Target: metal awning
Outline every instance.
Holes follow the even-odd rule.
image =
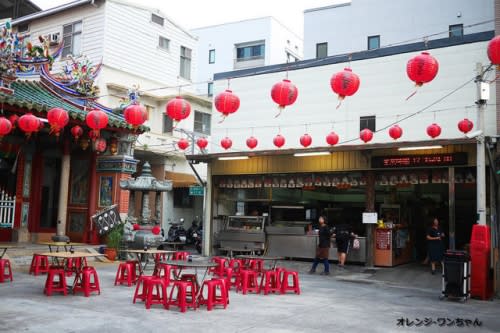
[[[171,180],[174,188],[178,188],[187,187],[195,185],[199,185],[199,184],[195,176],[191,174],[181,173],[175,172],[165,171],[165,179],[167,180]]]

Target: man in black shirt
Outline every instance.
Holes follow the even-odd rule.
[[[324,272],[320,273],[323,275],[329,275],[329,263],[328,259],[331,239],[332,234],[326,222],[326,218],[323,216],[319,216],[319,240],[318,246],[316,250],[316,255],[314,259],[313,264],[309,273],[311,274],[315,273],[317,267],[320,261],[324,264]]]

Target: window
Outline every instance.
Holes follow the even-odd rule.
[[[455,25],[450,25],[449,28],[449,37],[452,38],[459,38],[463,37],[463,24],[459,24]]]
[[[186,79],[190,80],[191,78],[191,49],[181,46],[180,63],[180,76]]]
[[[213,82],[209,82],[207,86],[208,90],[207,88],[207,95],[209,96],[213,96]]]
[[[240,44],[236,46],[236,53],[237,61],[245,61],[250,60],[263,59],[265,55],[265,44],[262,42],[256,42],[258,43],[246,44]]]
[[[161,17],[161,16],[154,14],[151,15],[151,20],[152,22],[162,26],[164,25],[164,18]]]
[[[163,114],[163,120],[162,133],[172,133],[173,131],[173,123],[172,119],[165,114]]]
[[[159,48],[164,50],[169,51],[170,41],[170,40],[164,37],[160,36],[159,37],[159,45],[158,43]]]
[[[324,42],[326,43],[320,43],[316,44],[316,58],[323,58],[328,56],[328,43]]]
[[[27,23],[23,24],[18,25],[18,29],[17,32],[20,33],[24,33],[29,31],[29,24]]]
[[[197,111],[195,111],[194,126],[194,131],[198,133],[207,134],[205,135],[210,135],[211,116],[210,114]]]
[[[82,40],[82,20],[74,23],[63,26],[63,33],[64,47],[62,53],[62,58],[70,54],[74,56],[78,56],[81,54]]]
[[[209,64],[211,64],[215,63],[215,49],[211,49],[210,51],[209,49]]]
[[[145,104],[146,114],[146,120],[147,122],[150,118],[152,113],[154,112],[155,108],[153,106]]]
[[[363,116],[361,117],[360,118],[360,131],[366,128],[369,129],[374,132],[376,131],[376,117],[374,116]]]
[[[174,208],[192,208],[193,206],[193,197],[189,195],[189,188],[185,188],[183,187],[181,188],[175,188],[173,189],[174,195]]]
[[[369,36],[368,39],[368,50],[376,49],[380,48],[380,35],[375,35],[377,36]]]

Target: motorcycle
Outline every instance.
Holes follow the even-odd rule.
[[[174,222],[168,223],[172,226],[169,229],[167,237],[167,241],[170,242],[179,242],[186,243],[186,231],[183,226],[184,222],[184,218],[180,218],[179,222]]]
[[[196,243],[195,242],[196,234],[199,228],[198,223],[196,218],[192,223],[190,227],[187,231],[186,238],[186,244],[192,245]]]

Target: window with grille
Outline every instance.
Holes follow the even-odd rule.
[[[71,24],[65,25],[63,27],[63,35],[64,45],[62,53],[63,58],[68,55],[78,56],[81,55],[82,50],[82,21],[78,21]]]
[[[210,135],[211,127],[210,129],[211,120],[211,116],[210,114],[197,111],[195,111],[194,127],[194,131],[198,133],[207,134],[205,135]]]
[[[180,64],[180,76],[183,78],[190,80],[191,78],[191,64],[192,50],[186,47],[182,46],[181,45]]]
[[[325,43],[320,43],[316,44],[316,58],[323,58],[328,56],[328,43],[324,42]]]
[[[159,36],[159,48],[163,49],[164,50],[169,51],[170,41],[170,40],[162,36]]]
[[[374,116],[363,116],[361,117],[360,118],[360,131],[364,129],[369,129],[374,132],[376,131],[376,117]]]

